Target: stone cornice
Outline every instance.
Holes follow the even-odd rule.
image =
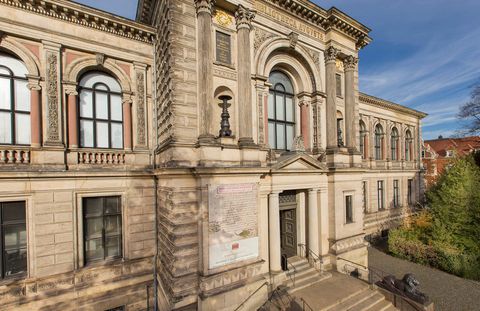
[[[377,106],[379,106],[386,109],[413,115],[421,119],[422,119],[427,116],[427,114],[423,112],[403,106],[389,101],[360,92],[359,94],[359,98],[360,102]]]
[[[148,26],[105,12],[85,6],[66,0],[44,0],[40,1],[36,0],[0,0],[0,5],[10,6],[36,14],[42,15],[75,24],[105,32],[130,39],[147,43],[153,43],[155,30]]]

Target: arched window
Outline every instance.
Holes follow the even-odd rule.
[[[413,139],[410,130],[407,130],[405,136],[405,157],[406,161],[411,161],[412,159],[412,143]]]
[[[338,110],[336,114],[337,120],[337,143],[338,147],[342,147],[344,146],[343,131],[343,126],[344,122],[343,121],[344,119],[342,113],[339,111]]]
[[[30,122],[30,91],[27,86],[28,82],[26,76],[28,73],[26,66],[19,60],[6,54],[1,53],[0,56],[0,144],[19,145],[29,145],[31,137]]]
[[[391,160],[398,160],[398,151],[399,137],[398,130],[394,127],[391,132]]]
[[[367,139],[367,132],[365,124],[361,119],[359,124],[360,132],[360,151],[362,155],[362,158],[365,159],[367,158],[367,144],[368,146]]]
[[[89,72],[82,77],[79,84],[79,110],[80,144],[81,147],[102,148],[112,148],[123,149],[123,116],[121,90],[120,84],[112,77],[102,72]]]
[[[272,85],[269,93],[268,106],[268,141],[270,146],[274,149],[285,150],[289,150],[292,146],[295,133],[295,116],[294,93],[293,86],[289,78],[284,73],[277,71],[275,71],[270,74],[269,81]]]
[[[375,159],[378,160],[382,160],[383,158],[383,154],[382,150],[383,144],[383,135],[384,135],[382,126],[379,124],[377,124],[375,128]]]

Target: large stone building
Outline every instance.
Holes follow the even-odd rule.
[[[342,269],[347,260],[367,266],[366,236],[387,229],[407,214],[420,196],[420,123],[423,113],[358,92],[358,52],[371,41],[368,28],[336,9],[325,10],[306,0],[140,0],[135,22],[65,0],[0,0],[0,309],[9,310],[146,310],[158,302],[159,310],[232,310],[265,282],[276,286],[285,280],[280,257],[309,257],[319,270]],[[266,300],[266,286],[249,302],[252,306]]]

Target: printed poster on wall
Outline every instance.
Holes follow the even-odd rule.
[[[209,269],[217,268],[226,265],[240,261],[257,258],[259,255],[259,243],[257,223],[257,184],[253,183],[246,183],[244,184],[236,184],[209,186]]]

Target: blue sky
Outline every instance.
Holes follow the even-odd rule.
[[[372,29],[370,35],[373,39],[372,43],[360,52],[360,90],[367,93],[428,113],[428,117],[423,120],[423,135],[425,139],[435,138],[439,135],[448,136],[453,135],[462,125],[456,117],[459,106],[469,99],[470,87],[475,83],[480,81],[480,0],[474,0],[353,0],[312,0],[317,4],[326,9],[334,6]],[[78,2],[123,16],[131,19],[135,18],[137,0],[78,0]]]

